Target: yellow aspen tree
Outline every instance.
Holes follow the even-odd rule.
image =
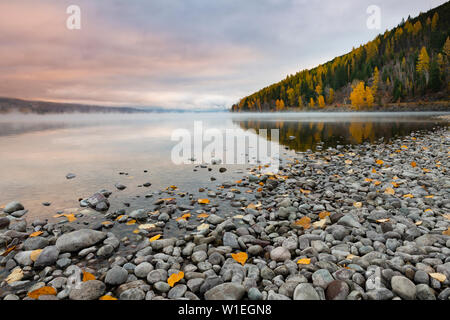
[[[325,100],[323,96],[324,95],[319,95],[318,100],[318,104],[320,108],[324,108],[325,106]]]
[[[374,95],[373,97],[372,91],[370,87],[366,87],[365,92],[365,105],[368,107],[373,107],[374,99]]]
[[[432,31],[435,31],[436,30],[439,18],[439,16],[437,12],[433,15],[433,16],[431,24]]]
[[[450,37],[447,37],[446,41],[443,48],[443,51],[447,58],[448,59],[450,59]]]
[[[314,99],[312,98],[310,98],[310,107],[314,107],[315,105]]]
[[[420,73],[428,73],[429,70],[430,60],[429,56],[425,47],[422,47],[421,51],[419,55],[417,66],[417,72]]]
[[[363,106],[364,106],[365,102],[364,101],[365,93],[364,82],[360,81],[357,85],[354,86],[352,91],[350,95],[351,104],[358,109]]]

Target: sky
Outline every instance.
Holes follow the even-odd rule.
[[[345,53],[399,24],[402,18],[414,17],[447,1],[443,0],[206,0],[0,0],[0,96],[26,99],[117,106],[154,107],[189,109],[219,109],[228,108],[239,99],[301,70],[314,67]],[[367,28],[367,8],[373,4],[380,8],[381,26],[380,30]],[[81,29],[67,29],[67,20],[71,16],[65,12],[70,5],[77,5],[80,9]]]

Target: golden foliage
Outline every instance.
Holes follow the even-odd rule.
[[[44,286],[44,287],[37,289],[27,294],[30,298],[37,299],[42,295],[56,295],[57,293],[56,289],[52,287],[48,286]]]
[[[82,281],[85,282],[92,280],[96,280],[96,277],[92,274],[88,272],[84,271],[83,272],[83,276]]]
[[[155,241],[161,238],[161,234],[159,234],[149,239],[150,243],[151,242]]]
[[[243,265],[244,266],[248,258],[248,254],[244,252],[239,252],[241,253],[231,254],[231,255],[234,260],[239,263]]]
[[[110,301],[114,300],[118,300],[118,299],[109,295],[105,295],[101,297],[100,296],[99,300],[112,300]]]
[[[303,259],[299,259],[297,262],[297,264],[302,265],[309,265],[311,263],[311,259],[305,258]]]
[[[172,287],[178,282],[184,278],[184,272],[180,271],[179,273],[174,273],[168,278],[167,283]]]

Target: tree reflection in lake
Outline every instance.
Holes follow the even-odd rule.
[[[379,117],[352,117],[345,119],[293,119],[289,116],[284,119],[257,119],[253,120],[243,119],[233,119],[234,123],[245,130],[254,129],[258,132],[259,129],[279,129],[280,143],[296,151],[316,150],[319,145],[325,148],[349,144],[359,144],[367,142],[374,143],[380,140],[389,141],[393,138],[407,135],[414,131],[427,130],[442,126],[448,126],[448,122],[434,118],[420,117],[393,117],[389,118]]]

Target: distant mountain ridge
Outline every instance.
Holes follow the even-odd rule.
[[[0,97],[0,114],[15,112],[41,114],[76,113],[146,113],[189,112],[200,112],[199,110],[168,109],[160,107],[144,107],[140,108],[132,107],[117,107],[93,105],[78,104],[41,101],[35,101],[12,98]],[[206,112],[210,110],[206,110],[202,112]]]
[[[347,54],[340,56],[313,69],[300,71],[294,75],[289,75],[283,80],[262,89],[242,99],[231,108],[235,112],[252,112],[302,110],[313,110],[344,107],[360,109],[380,108],[392,103],[406,102],[449,101],[450,31],[450,0],[444,4],[414,18],[408,17],[407,21],[403,20],[396,28],[379,35],[373,40],[353,50]]]

